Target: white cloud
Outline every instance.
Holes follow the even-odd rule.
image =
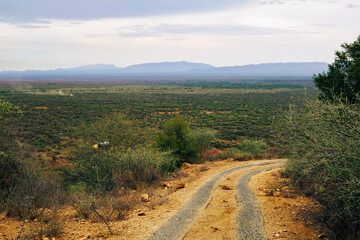
[[[119,0],[68,0],[54,1],[32,0],[13,0],[9,1],[0,1],[0,20],[11,23],[37,22],[42,19],[48,19],[67,20],[71,19],[86,20],[92,20],[104,18],[115,18],[138,17],[184,13],[190,13],[222,9],[241,5],[251,0],[195,0],[197,1],[189,0]]]
[[[284,29],[268,28],[260,27],[248,25],[208,25],[202,24],[203,25],[190,24],[171,24],[161,23],[163,24],[151,25],[135,25],[124,27],[119,28],[119,36],[130,37],[139,37],[150,36],[152,37],[168,35],[189,35],[193,34],[198,35],[207,35],[211,36],[216,35],[230,36],[253,35],[265,35],[284,34],[292,31]]]
[[[360,33],[358,27],[355,23],[360,22],[360,8],[348,8],[349,4],[357,5],[355,0],[346,0],[330,3],[325,0],[316,1],[312,0],[302,1],[290,0],[282,4],[261,4],[266,0],[256,0],[240,6],[233,7],[195,13],[190,10],[175,14],[83,20],[44,18],[37,22],[9,23],[0,23],[0,58],[2,70],[23,69],[43,69],[78,66],[88,64],[104,63],[122,66],[145,62],[176,61],[182,60],[208,63],[218,66],[268,62],[305,61],[332,61],[334,49],[339,49],[341,43],[353,41]]]

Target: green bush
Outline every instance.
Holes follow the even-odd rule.
[[[306,107],[297,108],[293,107],[288,111],[280,127],[282,134],[280,139],[288,145],[288,160],[286,172],[296,184],[306,192],[316,198],[325,208],[324,218],[326,222],[337,234],[339,239],[357,239],[360,234],[360,147],[360,107],[357,105],[347,105],[339,101],[334,104],[326,103],[318,101],[308,102]]]
[[[32,149],[20,143],[14,132],[14,128],[17,123],[16,119],[13,119],[9,114],[14,112],[19,114],[20,110],[12,105],[0,99],[0,211],[5,210],[11,216],[15,216],[23,218],[29,218],[36,214],[38,209],[51,206],[60,200],[61,190],[58,179],[46,172],[44,166],[32,156]]]
[[[113,168],[114,162],[113,158],[109,152],[103,151],[93,151],[89,145],[81,143],[79,143],[77,147],[70,152],[69,159],[73,164],[71,168],[65,171],[67,180],[72,184],[79,182],[84,183],[88,191],[97,191],[104,192],[112,190],[114,188],[113,175]]]
[[[204,162],[204,155],[206,151],[207,150],[211,148],[212,142],[215,138],[217,133],[215,130],[207,128],[197,128],[193,130],[192,129],[188,136],[189,140],[188,140],[191,145],[195,146],[199,156],[201,162]]]
[[[237,146],[242,152],[247,153],[253,158],[256,159],[265,158],[266,154],[266,153],[269,149],[269,147],[267,143],[263,140],[243,140],[240,145]]]
[[[9,116],[10,115],[21,115],[21,110],[17,107],[10,103],[2,99],[0,99],[0,120]]]
[[[190,131],[189,123],[180,116],[176,116],[176,117],[169,121],[165,123],[164,127],[162,131],[159,135],[157,140],[158,142],[158,146],[162,149],[166,151],[170,150],[178,157],[180,158],[180,163],[186,161],[190,161],[197,157],[198,150],[197,150],[195,145],[191,144],[189,137]]]
[[[135,123],[122,115],[117,114],[113,114],[97,122],[82,126],[77,134],[80,139],[69,155],[69,159],[73,164],[72,168],[64,169],[64,173],[66,177],[69,188],[73,190],[83,186],[89,192],[105,193],[123,187],[136,189],[157,179],[162,175],[175,170],[176,160],[171,156],[169,152],[161,152],[152,146],[152,135],[145,129],[137,128]],[[100,147],[97,151],[91,148],[92,144],[97,143],[103,141],[109,141],[110,145],[106,147]]]
[[[35,218],[38,213],[38,208],[49,208],[59,203],[62,199],[62,189],[60,185],[60,181],[55,177],[45,172],[41,165],[37,164],[36,159],[22,159],[20,160],[15,157],[11,158],[8,156],[0,157],[0,167],[1,171],[6,171],[5,174],[7,177],[5,181],[1,181],[1,186],[0,193],[1,199],[0,206],[0,210],[6,210],[9,216],[16,216],[22,218]]]
[[[114,155],[114,179],[118,186],[124,186],[130,188],[141,188],[141,184],[148,184],[154,181],[154,180],[158,180],[159,176],[175,170],[176,164],[175,159],[171,156],[169,152],[161,152],[153,148],[149,147],[139,147],[141,148],[130,149],[123,153],[119,152]]]
[[[145,142],[149,141],[152,135],[147,129],[141,128],[138,126],[137,122],[130,119],[126,116],[120,113],[113,113],[101,119],[101,120],[89,123],[85,123],[78,128],[75,132],[75,136],[81,139],[81,141],[90,146],[102,142],[109,141],[110,143],[109,148],[119,151],[123,150],[143,144]]]
[[[157,142],[159,147],[165,151],[169,150],[173,152],[175,156],[179,158],[178,166],[180,166],[182,162],[195,162],[199,160],[204,161],[203,156],[206,150],[210,148],[213,140],[214,140],[216,135],[216,131],[208,128],[198,128],[191,130],[188,122],[184,120],[181,116],[176,116],[171,120],[165,123],[164,127],[162,131],[158,136]]]

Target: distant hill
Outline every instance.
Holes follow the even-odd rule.
[[[327,70],[329,64],[322,62],[302,62],[298,63],[270,63],[251,65],[238,66],[226,67],[219,67],[214,69],[210,69],[209,72],[212,75],[235,76],[297,76],[311,76],[314,74],[320,73]]]
[[[238,66],[216,67],[206,64],[181,61],[182,62],[143,63],[145,64],[132,65],[124,68],[117,67],[113,65],[100,64],[83,66],[74,68],[49,70],[5,71],[0,72],[0,79],[6,80],[17,79],[30,79],[75,78],[103,78],[101,79],[112,78],[161,77],[175,77],[179,78],[186,77],[198,77],[202,78],[213,77],[310,77],[314,74],[320,73],[327,70],[329,64],[322,62],[279,63],[270,63]]]
[[[194,71],[192,70],[201,71],[206,71],[210,69],[215,69],[215,67],[211,65],[200,63],[193,63],[182,61],[180,62],[173,62],[151,63],[147,63],[129,66],[123,69],[125,71],[123,72],[132,73],[162,73],[181,72]]]
[[[107,65],[105,64],[97,64],[95,65],[89,65],[72,68],[66,69],[57,69],[52,71],[56,71],[90,71],[102,71],[113,70],[117,70],[121,69],[112,64]]]

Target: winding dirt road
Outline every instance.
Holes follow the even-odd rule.
[[[147,240],[198,239],[210,239],[206,232],[206,228],[210,228],[212,233],[217,232],[216,235],[212,234],[212,239],[267,239],[264,229],[260,209],[254,196],[247,184],[251,176],[264,171],[279,167],[282,161],[267,160],[232,168],[221,172],[212,177],[199,189],[188,203],[171,218],[153,234]],[[221,199],[216,199],[216,192],[219,187],[222,189],[229,190],[229,196]],[[222,222],[222,226],[226,226],[226,229],[222,228],[214,227],[217,222]],[[222,185],[223,181],[228,181],[227,185]]]

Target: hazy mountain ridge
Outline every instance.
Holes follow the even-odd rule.
[[[235,66],[215,67],[211,65],[202,63],[194,63],[183,61],[179,62],[148,63],[133,65],[123,68],[110,64],[103,64],[89,65],[64,69],[62,68],[51,70],[4,71],[0,72],[0,79],[8,79],[47,78],[52,78],[71,77],[82,78],[93,77],[97,78],[104,77],[118,78],[125,77],[154,77],[158,76],[191,77],[254,77],[258,76],[261,77],[310,77],[313,75],[327,70],[328,64],[323,62],[275,63],[269,63]]]
[[[198,63],[192,63],[184,61],[180,61],[182,62],[173,62],[151,63],[147,63],[129,66],[123,69],[125,73],[126,72],[131,72],[135,73],[139,72],[148,73],[176,72],[183,72],[195,70],[207,70],[211,68],[216,68],[213,66],[208,64]]]

